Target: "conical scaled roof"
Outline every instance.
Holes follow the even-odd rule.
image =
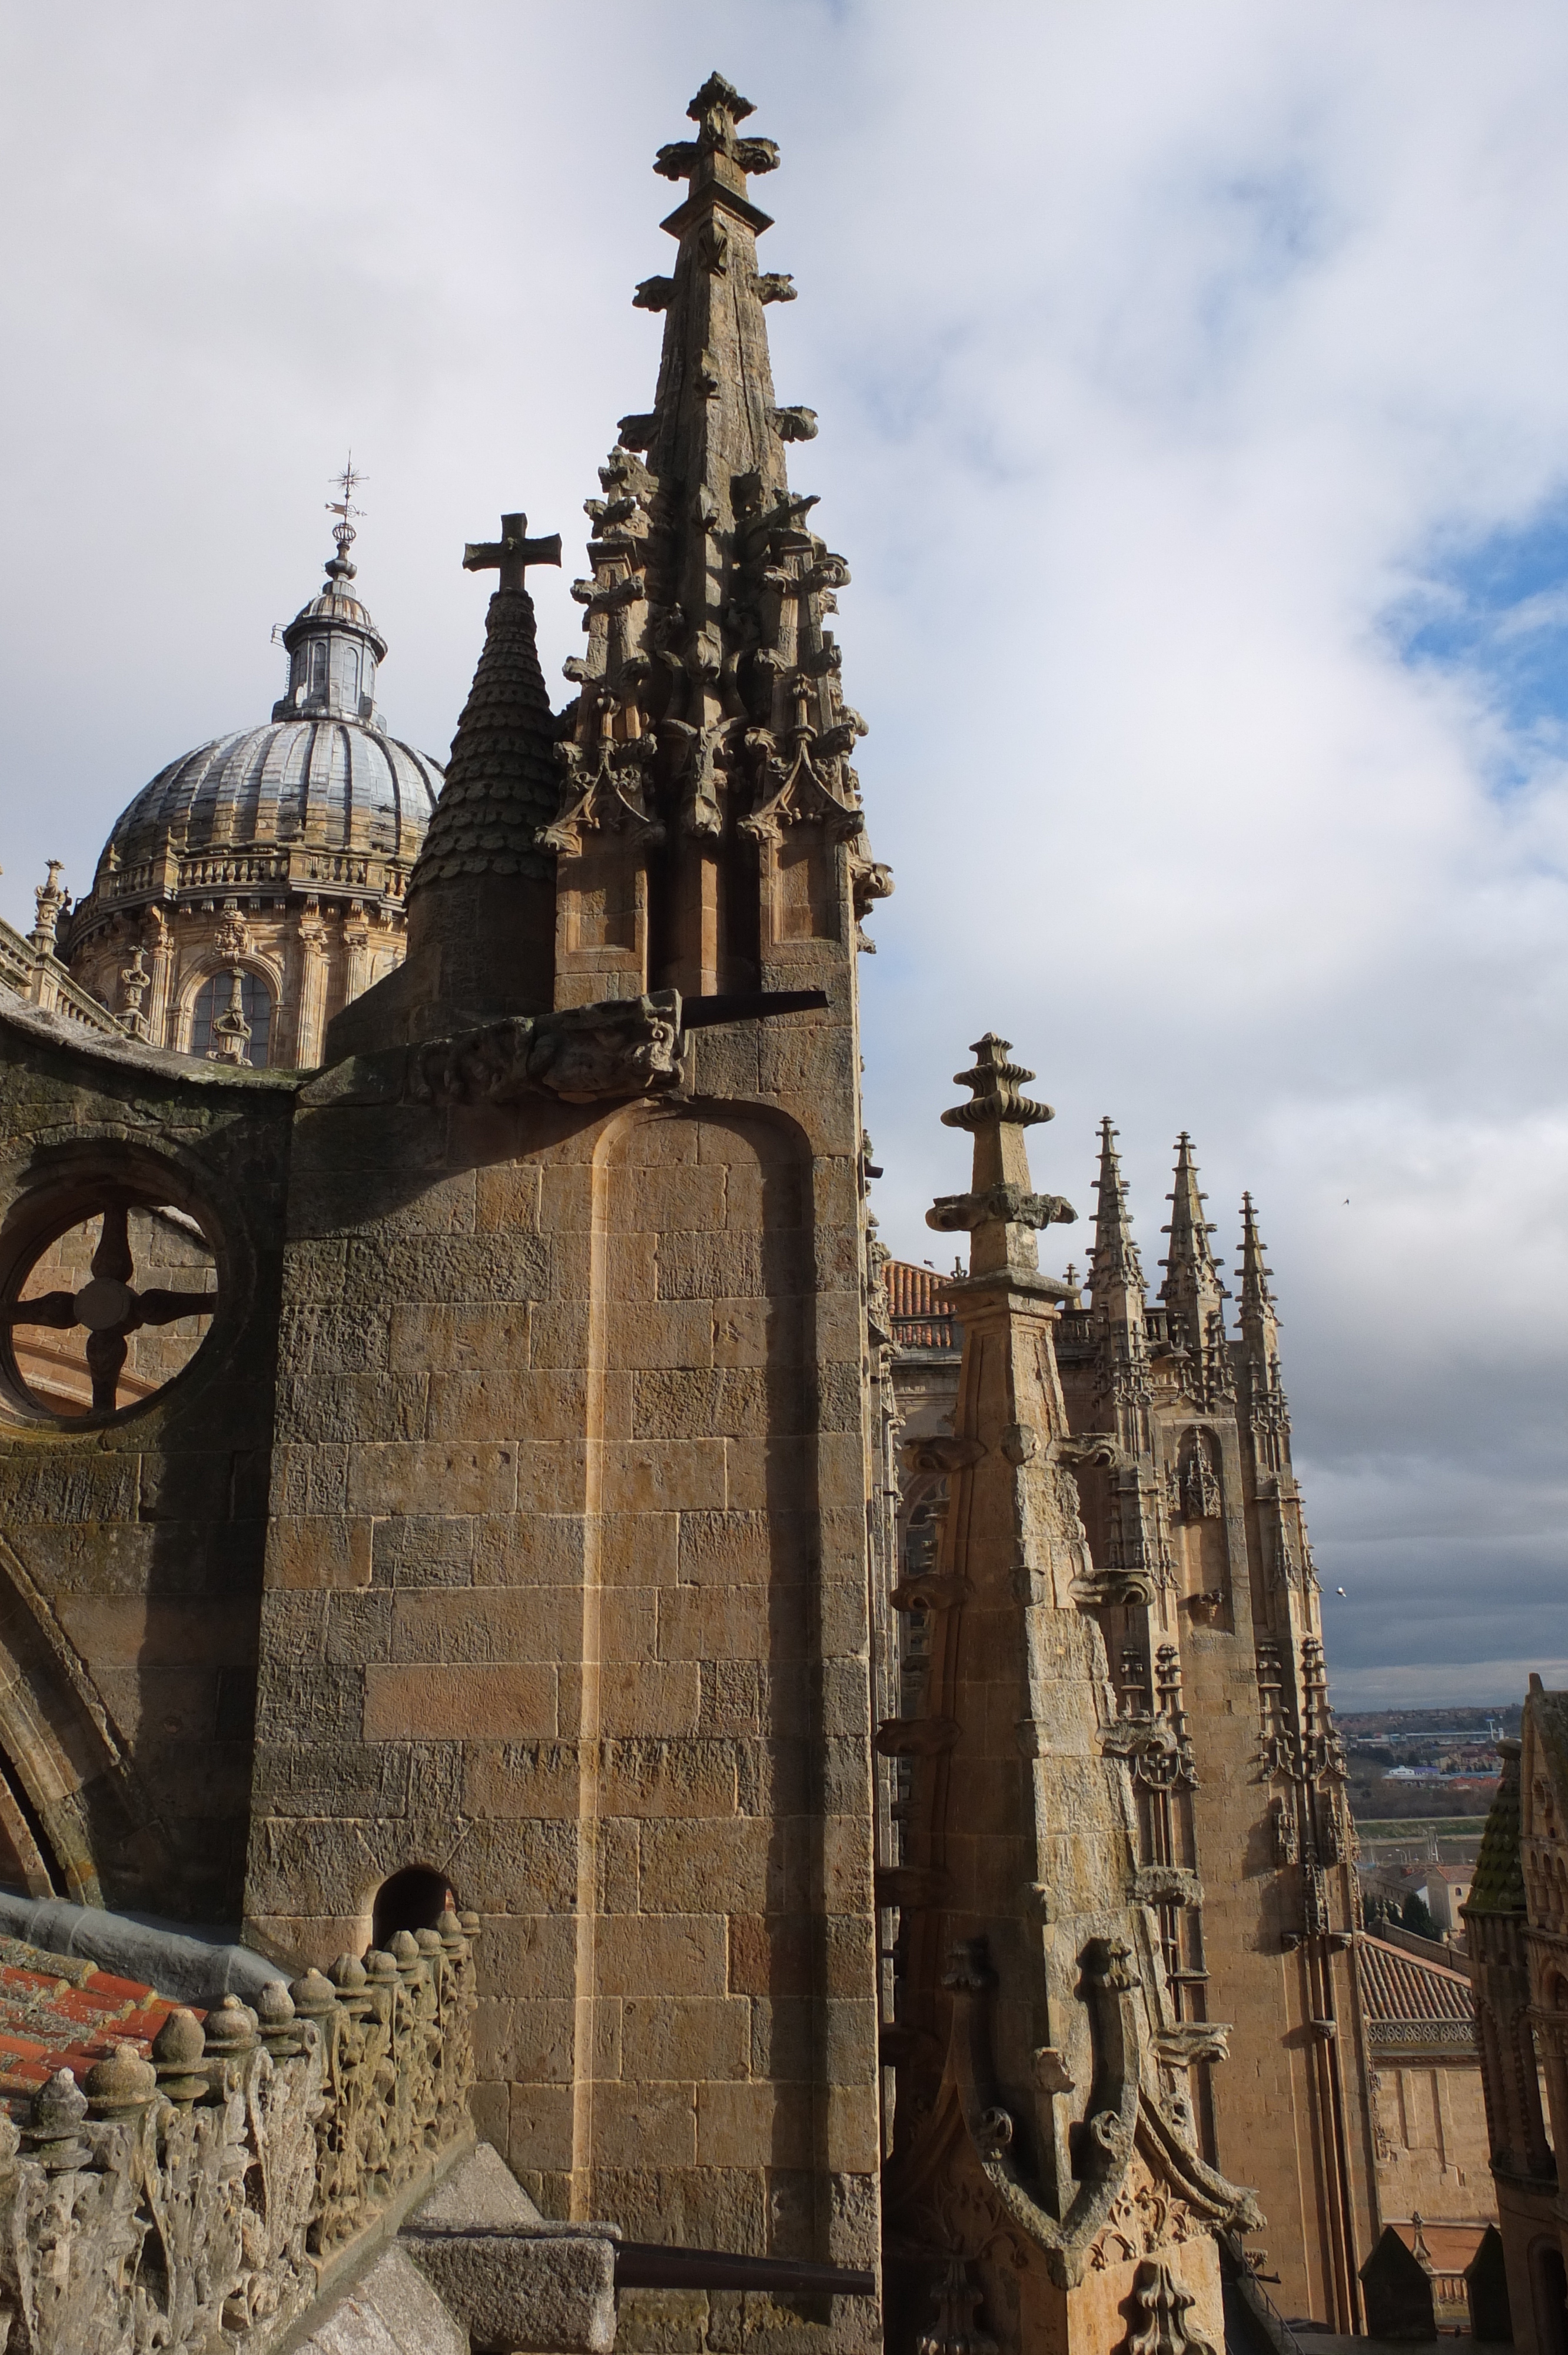
[[[538,660],[534,603],[525,587],[502,587],[492,596],[487,616],[485,642],[451,746],[444,785],[408,887],[410,896],[433,880],[488,873],[550,878],[553,856],[539,844],[539,833],[554,815],[560,784],[554,751],[556,727]]]

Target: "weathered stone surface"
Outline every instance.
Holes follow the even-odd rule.
[[[518,2350],[518,2355],[609,2355],[615,2343],[614,2240],[590,2225],[564,2229],[540,2225],[471,2229],[428,2227],[422,2220],[405,2230],[403,2244],[449,2310],[461,2317],[476,2350]]]
[[[467,2324],[450,2308],[404,2248],[395,2246],[384,2252],[355,2284],[323,2302],[326,2308],[298,2345],[297,2355],[470,2355],[471,2342]]]

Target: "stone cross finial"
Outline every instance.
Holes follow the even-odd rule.
[[[526,537],[527,520],[525,514],[514,513],[501,517],[501,539],[495,543],[466,543],[462,562],[463,569],[472,571],[490,569],[498,570],[500,589],[524,589],[525,570],[531,564],[561,565],[561,541],[559,534],[532,539]]]

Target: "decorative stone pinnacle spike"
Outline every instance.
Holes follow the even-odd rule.
[[[991,1032],[970,1047],[977,1059],[976,1067],[954,1075],[955,1083],[969,1085],[974,1092],[972,1102],[942,1112],[942,1124],[972,1131],[995,1122],[1026,1125],[1054,1119],[1054,1109],[1024,1097],[1019,1092],[1020,1083],[1034,1079],[1034,1071],[1005,1060],[1012,1043]]]
[[[715,69],[689,103],[686,112],[689,119],[700,123],[710,110],[722,109],[736,122],[743,121],[756,112],[754,104],[740,95],[733,84]]]
[[[1251,1194],[1244,1191],[1242,1209],[1243,1229],[1242,1253],[1243,1301],[1245,1309],[1273,1308],[1273,1298],[1267,1280],[1273,1271],[1264,1263],[1264,1249],[1258,1232],[1255,1208]]]
[[[970,1276],[1005,1269],[1037,1271],[1038,1258],[1034,1232],[1039,1227],[1075,1218],[1072,1206],[1060,1197],[1033,1195],[1022,1129],[1054,1116],[1052,1109],[1021,1095],[1019,1083],[1033,1078],[1033,1071],[1006,1060],[1010,1042],[990,1032],[970,1049],[977,1058],[975,1068],[955,1075],[956,1082],[971,1086],[973,1101],[942,1113],[943,1124],[970,1131],[973,1142],[971,1189],[968,1195],[940,1198],[927,1215],[927,1223],[939,1230],[963,1230],[971,1232]],[[1058,1297],[1067,1289],[1056,1278],[1048,1281]]]
[[[1095,1246],[1092,1252],[1090,1287],[1098,1307],[1105,1307],[1114,1290],[1120,1297],[1123,1310],[1137,1320],[1142,1317],[1145,1280],[1135,1241],[1115,1141],[1118,1133],[1107,1114],[1100,1123],[1100,1166],[1097,1183],[1097,1201]]]

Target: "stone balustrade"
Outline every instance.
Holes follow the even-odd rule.
[[[41,2088],[23,2124],[0,2112],[0,2345],[38,2355],[217,2355],[219,2349],[264,2355],[355,2250],[395,2226],[452,2145],[469,2137],[466,2095],[472,2080],[473,1919],[446,1913],[438,1929],[397,1933],[388,1946],[262,1989],[253,2009],[231,1995],[206,2014],[173,2010],[145,2056],[132,2043],[118,2044],[78,2080],[62,2068]]]

